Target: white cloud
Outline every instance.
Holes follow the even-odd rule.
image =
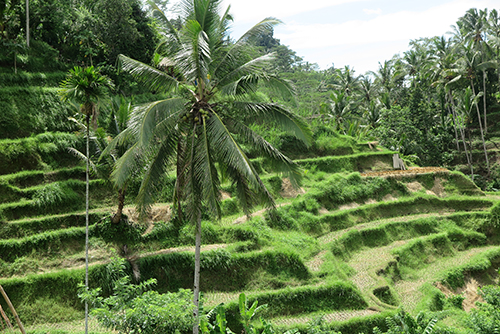
[[[246,0],[224,0],[223,3],[225,9],[230,3],[232,12],[236,22],[241,23],[256,23],[267,17],[276,17],[283,20],[287,17],[297,14],[329,7],[337,6],[342,4],[358,2],[367,0],[314,0],[305,2],[302,0],[254,0],[250,1]]]
[[[363,12],[369,15],[378,15],[382,14],[382,9],[378,8],[376,9],[363,9]]]
[[[379,16],[367,21],[358,20],[341,23],[329,23],[305,24],[294,22],[279,27],[276,32],[276,36],[281,39],[284,44],[288,44],[296,48],[314,48],[338,45],[364,44],[369,43],[413,39],[421,37],[428,37],[445,34],[449,30],[451,25],[470,8],[470,1],[455,1],[420,12],[403,11]]]

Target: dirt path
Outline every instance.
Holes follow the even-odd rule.
[[[401,175],[402,176],[410,176],[419,174],[430,173],[449,173],[449,169],[438,167],[411,167],[406,170],[397,170],[379,171],[375,171],[371,172],[361,173],[361,176],[368,176],[366,177],[379,176],[384,177]]]
[[[378,313],[377,311],[369,309],[363,310],[353,310],[333,312],[322,314],[323,318],[326,322],[339,321],[345,321],[351,319],[355,317],[362,317],[372,315]],[[291,325],[310,322],[318,317],[318,315],[312,316],[304,315],[304,316],[281,318],[275,318],[271,319],[273,324],[282,325]]]
[[[356,271],[356,274],[349,279],[361,290],[361,292],[372,299],[368,301],[369,305],[375,307],[381,303],[373,294],[373,290],[378,287],[386,285],[384,278],[377,275],[377,271],[386,267],[390,261],[394,261],[394,256],[390,253],[393,249],[401,246],[408,242],[408,240],[400,240],[383,247],[365,249],[359,252],[355,253],[347,263],[352,268]]]
[[[233,221],[233,224],[241,224],[247,221],[248,221],[248,217],[245,215],[244,215],[237,218]],[[255,217],[261,216],[269,209],[265,208],[263,209],[262,209],[252,213],[250,217],[250,218]],[[280,203],[276,205],[276,208],[278,208],[292,203],[290,202],[283,202],[285,203]]]
[[[438,259],[431,263],[416,270],[414,276],[420,278],[416,280],[405,279],[395,283],[395,289],[401,300],[401,306],[406,310],[410,312],[414,311],[418,303],[422,299],[423,295],[421,288],[426,283],[432,283],[440,279],[445,270],[464,265],[470,262],[471,258],[489,249],[499,247],[497,246],[490,246],[486,247],[472,248],[462,252],[458,252],[452,257],[447,257]],[[470,298],[474,298],[472,294]],[[468,301],[464,301],[466,304]]]

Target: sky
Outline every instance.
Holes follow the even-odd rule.
[[[230,5],[234,21],[231,34],[233,38],[238,38],[248,29],[266,17],[275,17],[284,22],[275,28],[274,37],[280,39],[281,44],[286,45],[305,61],[318,64],[321,69],[329,68],[333,65],[337,68],[348,65],[355,70],[357,74],[363,74],[368,71],[376,71],[379,63],[390,59],[396,54],[401,54],[409,49],[409,42],[419,38],[445,35],[452,30],[451,26],[471,8],[500,10],[500,0],[223,0],[223,9]]]

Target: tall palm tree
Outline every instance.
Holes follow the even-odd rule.
[[[114,177],[117,184],[122,185],[139,164],[146,167],[137,200],[142,207],[147,207],[152,201],[160,174],[172,172],[173,166],[177,174],[174,203],[177,207],[186,202],[184,217],[195,224],[194,320],[193,333],[198,333],[198,322],[201,233],[201,213],[206,212],[215,217],[220,217],[220,178],[217,167],[234,182],[240,203],[246,213],[256,204],[263,204],[271,208],[275,203],[237,140],[253,145],[265,156],[275,163],[279,170],[295,182],[300,174],[298,166],[248,127],[248,123],[255,120],[276,125],[289,131],[307,143],[311,140],[311,132],[303,120],[282,106],[272,103],[252,102],[259,85],[266,85],[287,96],[293,96],[294,92],[290,84],[267,71],[275,55],[269,54],[254,59],[248,55],[249,39],[269,30],[280,21],[270,17],[255,25],[233,44],[229,37],[229,24],[232,20],[228,8],[225,12],[220,11],[221,0],[183,0],[181,4],[182,12],[180,30],[168,24],[164,43],[162,68],[153,67],[121,55],[119,59],[122,68],[130,73],[139,81],[156,91],[171,92],[170,98],[138,106],[133,111],[127,130],[117,137],[134,136],[137,142],[118,160]]]
[[[338,90],[344,92],[349,96],[353,95],[359,88],[359,83],[360,77],[355,75],[355,70],[346,65],[343,69],[337,69],[335,78],[337,83],[333,86]]]
[[[473,45],[476,51],[480,53],[482,63],[485,63],[485,47],[488,47],[485,36],[487,25],[487,9],[478,11],[476,8],[470,8],[463,17],[459,18],[457,24],[460,29],[460,33],[464,36],[464,41],[469,44]],[[483,93],[483,107],[484,129],[484,133],[487,133],[487,112],[486,99],[487,95],[486,88],[486,68],[482,68]]]
[[[493,48],[494,46],[494,52],[496,64],[497,73],[499,85],[500,86],[500,15],[496,9],[490,11],[488,22],[488,38],[492,43]],[[500,90],[499,86],[498,89]]]
[[[474,96],[480,96],[480,93],[476,94],[474,84],[474,80],[476,76],[476,70],[481,67],[482,64],[479,64],[479,52],[473,50],[472,46],[463,46],[462,50],[463,56],[459,59],[458,59],[456,64],[457,66],[453,71],[460,74],[451,81],[457,81],[463,77],[464,78],[469,81],[472,92]],[[480,131],[486,163],[488,176],[490,173],[490,168],[484,135],[483,125],[479,108],[478,103],[475,103]]]
[[[74,101],[80,104],[80,112],[85,117],[86,137],[86,228],[85,251],[85,287],[88,291],[88,268],[89,260],[88,256],[89,246],[89,153],[90,123],[92,121],[97,122],[97,102],[107,95],[107,89],[113,86],[110,80],[106,77],[100,74],[93,66],[84,68],[78,66],[69,71],[67,78],[61,84],[63,101]],[[85,333],[88,333],[88,303],[85,301]]]
[[[323,116],[325,118],[332,120],[334,124],[336,130],[345,134],[348,126],[348,121],[352,119],[351,113],[353,104],[351,100],[352,97],[348,95],[345,91],[333,91],[330,95],[330,99],[329,103],[323,103],[320,107],[320,112]]]

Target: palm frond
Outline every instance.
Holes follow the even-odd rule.
[[[292,98],[297,106],[296,96],[296,92],[295,88],[291,82],[287,80],[282,79],[274,75],[271,74],[269,75],[262,76],[260,81],[266,86],[272,90],[279,94],[284,98]]]
[[[149,0],[147,2],[151,8],[152,8],[154,13],[158,13],[159,16],[162,22],[166,25],[169,30],[168,33],[172,35],[176,41],[179,41],[179,36],[177,31],[165,14],[158,6],[154,1]]]
[[[135,143],[117,160],[115,164],[115,168],[111,175],[111,179],[120,189],[127,182],[132,175],[138,165],[143,149],[138,143]]]
[[[217,170],[212,157],[211,147],[207,130],[206,122],[204,122],[201,127],[201,136],[199,136],[195,156],[195,161],[194,165],[197,169],[193,172],[196,174],[196,178],[201,184],[200,188],[202,189],[203,193],[202,199],[207,203],[209,209],[214,216],[219,217],[221,216],[220,205],[220,183]]]
[[[223,93],[229,95],[233,95],[236,93],[230,93],[232,92],[223,86],[226,86],[232,87],[233,83],[244,80],[246,76],[253,75],[254,78],[263,77],[264,75],[263,70],[274,58],[274,54],[267,54],[246,62],[233,69],[229,72],[221,77],[218,78],[218,85]]]
[[[184,110],[184,106],[185,100],[180,98],[172,98],[168,99],[156,101],[135,106],[131,114],[127,129],[136,135],[142,146],[147,144],[155,133],[155,129],[160,123],[164,123],[163,130],[168,129],[173,127],[179,120],[180,116]],[[170,125],[165,129],[165,124]]]
[[[141,62],[120,54],[118,57],[118,62],[119,68],[128,72],[137,80],[148,87],[149,89],[157,91],[160,90],[165,91],[170,91],[177,88],[179,83],[175,78],[169,75],[162,71],[151,66],[145,64]]]
[[[210,142],[211,147],[217,150],[212,153],[217,155],[217,160],[219,163],[227,166],[228,171],[232,171],[230,177],[244,185],[248,182],[249,185],[243,189],[242,193],[246,193],[245,198],[255,197],[255,195],[262,196],[258,199],[266,204],[273,203],[271,195],[268,192],[250,161],[241,148],[236,142],[233,136],[217,114],[215,112],[206,122],[208,138]],[[249,192],[251,187],[254,192],[254,196]]]
[[[207,77],[210,60],[210,46],[207,34],[206,33],[199,22],[195,20],[190,20],[186,22],[182,31],[180,48],[175,57],[175,62],[178,69],[189,83],[197,85],[200,78],[204,81]]]
[[[241,135],[246,142],[257,148],[257,150],[267,158],[273,170],[283,174],[284,176],[289,178],[293,185],[297,187],[302,174],[299,166],[294,162],[283,154],[263,138],[245,125],[235,120],[227,121],[225,122],[230,130]]]
[[[289,111],[283,107],[277,104],[242,102],[234,102],[234,104],[237,109],[244,110],[249,117],[253,117],[262,120],[273,122],[282,129],[291,133],[303,141],[309,146],[312,141],[312,131],[304,120],[300,117]]]
[[[87,156],[76,149],[72,147],[69,147],[67,148],[70,153],[77,158],[82,161],[87,161]],[[99,173],[97,167],[91,159],[88,159],[89,166],[92,172],[96,174],[94,175],[98,175]]]
[[[162,178],[160,177],[167,172],[169,166],[174,163],[175,150],[172,149],[176,144],[175,136],[171,135],[165,138],[158,144],[149,146],[148,163],[146,166],[144,175],[142,175],[142,182],[137,196],[136,201],[141,213],[147,211],[153,202],[154,194],[157,193],[159,184],[158,180]]]
[[[241,53],[242,49],[247,47],[247,43],[251,38],[259,35],[272,29],[276,25],[283,22],[275,18],[270,17],[263,20],[255,25],[247,31],[233,44],[230,47],[224,54],[224,55],[215,61],[214,68],[214,72],[218,72],[221,66],[223,66],[228,60],[228,59],[236,56]]]

